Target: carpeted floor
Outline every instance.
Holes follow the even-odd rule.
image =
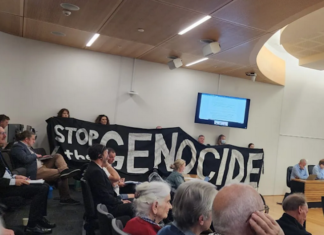
[[[48,207],[47,209],[48,213],[47,217],[49,221],[56,223],[57,227],[53,229],[53,235],[82,235],[82,229],[84,209],[83,205],[82,195],[81,191],[76,191],[73,189],[70,190],[73,199],[80,201],[82,204],[80,205],[65,205],[63,206],[59,204],[58,196],[58,190],[54,188],[53,193],[53,199],[48,199]],[[24,228],[22,224],[22,218],[27,218],[29,211],[29,205],[20,208],[6,214],[4,219],[7,228],[14,227]]]

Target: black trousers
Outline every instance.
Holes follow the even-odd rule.
[[[109,212],[110,213],[115,217],[124,216],[130,216],[128,217],[133,218],[134,216],[133,206],[132,203],[128,203],[124,204],[118,204],[114,209],[110,209]]]
[[[47,210],[47,198],[49,187],[47,184],[33,184],[29,185],[15,186],[10,186],[0,193],[0,197],[3,198],[17,196],[23,197],[23,198],[32,200],[31,202],[29,214],[29,219],[28,226],[33,227],[34,227],[39,219],[40,219],[44,216],[46,216]]]

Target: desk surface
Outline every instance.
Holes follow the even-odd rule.
[[[303,182],[309,184],[309,183],[314,184],[324,184],[324,180],[309,180],[295,179],[291,179],[294,181]]]

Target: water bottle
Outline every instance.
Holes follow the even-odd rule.
[[[52,199],[53,195],[52,192],[53,194],[53,187],[51,186],[49,186],[48,199]]]

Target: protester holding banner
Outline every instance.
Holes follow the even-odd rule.
[[[166,180],[170,185],[173,191],[176,191],[177,189],[180,185],[181,184],[185,182],[182,174],[185,168],[186,164],[186,163],[183,159],[179,159],[177,160],[169,167],[174,170],[173,171],[167,178]]]
[[[70,113],[68,109],[64,108],[62,109],[58,112],[57,117],[68,118],[70,118]]]
[[[216,145],[225,145],[226,143],[226,136],[222,134],[220,135],[219,136],[217,140]]]
[[[251,143],[247,146],[249,147],[247,148],[254,149],[254,147],[255,147],[253,143]]]
[[[109,118],[105,115],[101,114],[103,115],[100,115],[96,118],[95,123],[105,125],[110,125]]]
[[[175,195],[173,202],[172,209],[174,221],[171,225],[168,225],[159,231],[158,235],[187,235],[185,234],[199,235],[210,228],[212,219],[212,209],[213,201],[217,192],[216,188],[211,184],[207,182],[198,180],[186,182],[180,185]]]
[[[108,210],[114,217],[123,216],[128,216],[132,219],[134,213],[133,212],[132,206],[128,200],[122,200],[118,198],[116,193],[112,185],[102,167],[103,167],[104,163],[108,161],[108,149],[103,145],[95,144],[88,149],[88,154],[91,160],[84,175],[84,177],[87,181],[90,187],[95,205],[102,204],[106,205]]]
[[[198,140],[199,143],[204,144],[205,139],[204,135],[199,135]]]
[[[167,183],[154,181],[152,182],[146,182],[139,185],[136,188],[135,198],[133,202],[137,217],[134,218],[128,221],[123,231],[130,234],[135,235],[156,235],[161,228],[159,224],[163,219],[167,218],[169,210],[172,208],[170,201],[170,187]]]

